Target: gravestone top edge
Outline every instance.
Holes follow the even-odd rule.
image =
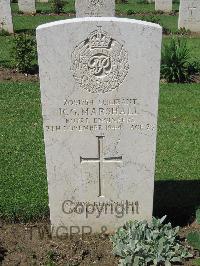
[[[150,27],[157,29],[162,30],[162,27],[158,24],[153,23],[140,20],[124,18],[108,17],[85,17],[83,18],[76,18],[63,20],[47,23],[41,25],[36,28],[36,32],[44,29],[48,28],[65,24],[77,23],[88,22],[114,22],[129,23]]]

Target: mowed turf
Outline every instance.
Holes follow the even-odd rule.
[[[200,154],[199,150],[200,144],[200,107],[200,84],[166,84],[161,86],[161,91],[160,95],[159,108],[158,133],[157,151],[156,170],[156,180],[200,180]]]
[[[0,146],[1,153],[0,158],[0,163],[1,167],[0,172],[0,215],[17,220],[19,218],[28,218],[41,217],[46,214],[48,210],[47,206],[48,202],[47,197],[47,186],[44,151],[40,99],[38,84],[22,83],[0,83],[0,93],[1,97],[0,110],[1,123]]]
[[[155,5],[153,2],[152,4],[146,3],[145,4],[143,0],[128,0],[128,3],[124,4],[125,3],[119,4],[117,2],[116,7],[116,12],[119,13],[127,13],[128,10],[132,10],[135,12],[139,13],[150,12],[154,12],[155,10]],[[48,0],[50,1],[47,3],[36,3],[36,8],[38,12],[48,13],[53,12],[52,0]],[[75,0],[64,0],[65,6],[64,4],[63,12],[68,12],[75,13]],[[12,12],[17,13],[18,11],[18,5],[15,3],[13,3],[12,6]],[[176,11],[178,10],[180,4],[176,3],[174,4],[173,5],[173,10]]]
[[[1,97],[0,110],[1,123],[0,146],[1,151],[0,158],[0,215],[5,218],[25,220],[35,219],[47,216],[48,210],[47,179],[45,167],[45,161],[42,122],[39,87],[38,83],[0,83],[0,93]],[[200,85],[196,84],[166,84],[161,85],[159,107],[158,136],[156,167],[156,180],[170,180],[174,181],[195,180],[200,180],[199,148],[200,146],[200,124],[199,120],[200,114]]]
[[[15,37],[11,36],[0,36],[0,66],[11,68],[14,68],[13,55],[12,57],[13,38]],[[190,60],[196,60],[200,61],[200,38],[196,37],[187,37],[183,36],[179,38],[183,38],[187,40],[187,45],[190,52]],[[172,36],[168,37],[164,37],[162,42],[163,48],[165,44],[169,42],[172,37]]]
[[[75,7],[74,0],[67,0],[69,1],[64,1],[65,3],[63,10],[63,13],[57,16],[56,15],[52,15],[54,12],[51,0],[49,3],[36,3],[37,16],[31,15],[27,16],[19,13],[18,6],[16,3],[13,3],[12,6],[14,25],[15,32],[19,32],[26,29],[35,29],[38,25],[56,20],[60,20],[68,18],[72,18],[75,14]],[[159,19],[159,23],[164,27],[175,33],[178,29],[178,15],[172,15],[161,13],[155,11],[155,4],[143,3],[143,1],[135,0],[129,0],[127,4],[116,4],[116,16],[120,16],[125,17],[131,12],[133,12],[133,15],[128,17],[131,18],[140,19],[150,21],[154,18]],[[173,6],[173,11],[178,11],[179,4],[175,3]]]
[[[65,15],[61,16],[52,15],[54,16],[43,15],[39,16],[14,16],[13,19],[14,25],[14,29],[15,33],[25,33],[30,30],[35,31],[36,28],[40,25],[51,22],[59,20],[64,20],[68,18],[70,18]],[[34,34],[36,33],[34,32],[33,32]]]
[[[52,0],[48,3],[38,3],[36,4],[38,14],[36,16],[32,15],[23,15],[18,13],[18,5],[15,3],[12,4],[14,28],[16,34],[28,32],[34,36],[36,27],[42,24],[58,20],[68,19],[71,18],[67,12],[74,11],[74,0],[68,0],[66,4],[64,9],[65,13],[61,15],[57,15],[47,14],[52,12]],[[127,11],[132,10],[136,13],[128,17],[131,18],[147,20],[157,19],[160,24],[167,29],[169,29],[173,32],[177,32],[178,28],[178,15],[161,14],[155,13],[154,4],[145,4],[137,0],[129,0],[128,4],[117,4],[116,7],[117,12],[123,17],[127,16]],[[11,53],[13,42],[13,36],[0,36],[0,66],[11,68],[15,67],[12,61],[13,57]],[[194,59],[200,60],[200,37],[184,36],[180,38],[187,38],[188,44],[189,49],[190,47],[191,54]],[[164,36],[163,40],[163,44],[169,41],[174,35],[170,35],[168,36]],[[178,4],[174,4],[172,9],[177,10],[178,8]]]

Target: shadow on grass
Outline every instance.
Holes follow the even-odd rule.
[[[178,225],[182,226],[186,225],[194,220],[195,216],[195,212],[196,208],[200,206],[200,180],[183,180],[181,181],[155,181],[154,204],[154,211],[153,215],[156,217],[161,217],[167,215],[169,221],[174,225]]]
[[[34,29],[17,29],[16,31],[15,29],[15,34],[22,34],[22,33],[31,35],[35,36],[36,32],[36,30]]]
[[[10,68],[11,66],[11,64],[9,60],[0,60],[0,67],[6,68]]]
[[[5,256],[6,256],[7,250],[8,249],[4,249],[6,248],[0,246],[0,266],[2,262],[3,261]],[[0,242],[0,244],[1,244],[1,243]]]

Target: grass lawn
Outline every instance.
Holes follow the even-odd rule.
[[[48,3],[37,3],[36,7],[38,13],[44,13],[35,16],[18,14],[18,5],[15,3],[12,4],[12,10],[14,14],[13,19],[15,33],[30,32],[34,35],[36,27],[42,24],[58,20],[68,19],[70,18],[67,14],[57,15],[52,15],[46,14],[52,12],[52,0]],[[149,4],[139,3],[139,0],[129,0],[128,4],[117,4],[116,9],[118,13],[122,14],[122,16],[126,16],[128,10],[133,10],[136,14],[128,17],[131,18],[147,20],[158,19],[159,23],[164,27],[171,30],[172,32],[176,32],[179,29],[177,28],[178,22],[178,16],[171,15],[165,14],[158,14],[156,13],[152,15],[152,13],[155,9],[153,4]],[[13,64],[11,61],[12,57],[11,53],[11,49],[13,40],[13,36],[0,36],[0,66],[12,68]],[[192,56],[197,59],[198,57],[200,60],[200,37],[187,37],[188,41],[188,45],[191,51]],[[65,6],[64,12],[74,12],[74,0],[68,0]],[[171,35],[163,38],[163,45],[172,37]],[[178,4],[174,4],[173,7],[174,11],[178,9]]]
[[[13,40],[13,37],[11,36],[0,36],[0,66],[2,66],[10,68],[12,67],[11,56],[11,52]]]
[[[61,16],[53,16],[43,15],[41,16],[14,16],[13,19],[14,25],[14,29],[16,33],[25,32],[31,30],[35,30],[39,25],[51,22],[53,21],[62,20],[69,18],[67,15]]]
[[[15,3],[12,4],[12,9],[14,13],[13,19],[14,25],[14,29],[16,33],[29,32],[34,35],[36,27],[42,24],[58,20],[61,20],[70,18],[68,14],[56,15],[50,15],[46,13],[52,12],[51,1],[48,3],[37,3],[37,9],[38,13],[42,12],[45,14],[39,14],[35,16],[18,14],[18,5]],[[173,32],[177,32],[178,19],[178,15],[158,14],[156,13],[152,15],[152,11],[154,11],[154,4],[147,4],[141,3],[137,0],[129,0],[129,4],[117,4],[116,9],[123,17],[126,16],[127,10],[134,10],[137,14],[128,17],[131,18],[147,20],[158,19],[159,23],[164,27],[169,29]],[[13,40],[13,36],[0,36],[0,66],[12,68],[13,67],[11,51]],[[188,44],[193,58],[200,59],[200,37],[188,37],[187,35]],[[65,12],[74,11],[74,0],[68,0],[68,4],[65,5]],[[170,38],[172,38],[172,34],[168,36],[163,38],[163,44],[169,41]],[[173,9],[176,10],[178,9],[178,4],[174,4]]]
[[[0,82],[0,116],[1,120],[0,139],[0,218],[7,220],[12,223],[21,222],[33,222],[39,220],[39,224],[49,217],[47,176],[45,164],[45,152],[42,122],[41,105],[39,83],[26,81],[20,82]],[[199,150],[200,144],[200,84],[160,84],[160,91],[156,162],[153,216],[160,217],[167,215],[167,219],[174,225],[184,226],[190,222],[195,213],[196,208],[200,206],[200,154]],[[49,265],[54,265],[54,259],[50,260],[51,254],[58,261],[57,253],[62,260],[66,256],[72,262],[78,258],[73,251],[72,261],[66,252],[66,245],[64,245],[64,256],[62,256],[62,247],[54,248],[50,239],[45,243],[35,241],[30,246],[30,240],[24,242],[29,232],[27,224],[18,223],[19,232],[16,231],[16,226],[12,224],[11,237],[8,230],[0,226],[0,230],[5,230],[0,236],[7,237],[9,245],[6,255],[7,261],[14,261],[26,257],[30,257],[33,264],[33,258],[41,258],[40,265],[43,260]],[[53,0],[49,0],[49,3],[36,3],[37,15],[26,15],[20,14],[17,3],[12,3],[13,20],[15,34],[28,33],[35,39],[35,28],[42,24],[54,21],[72,18],[75,12],[74,4],[75,0],[64,0],[66,3],[63,14],[57,15],[53,13],[52,4]],[[177,12],[170,14],[155,12],[154,4],[145,4],[143,0],[128,0],[128,4],[116,4],[116,11],[117,16],[156,22],[162,26],[169,35],[163,35],[163,48],[178,31],[178,16]],[[0,36],[0,67],[15,68],[13,60],[12,50],[14,35],[2,36],[3,32]],[[200,35],[190,34],[178,37],[187,39],[187,44],[191,54],[191,60],[200,60]],[[80,255],[83,259],[87,257],[96,261],[99,242],[102,247],[102,238],[96,241],[90,240],[92,248],[95,242],[95,257],[87,256]],[[79,245],[77,252],[89,250],[85,240],[84,245]],[[70,239],[68,249],[71,253],[71,246],[77,246]],[[3,240],[0,244],[0,266],[2,254],[1,244],[7,242]],[[179,4],[175,3],[173,7],[173,11],[178,11]],[[193,264],[200,265],[200,260],[196,259]],[[13,72],[9,70],[4,72],[1,68],[1,74]],[[32,246],[39,247],[33,253]],[[109,258],[105,252],[101,248],[101,253]],[[105,250],[110,252],[104,242]],[[21,231],[21,227],[25,227],[25,231]],[[16,234],[18,236],[16,245]]]
[[[14,27],[15,32],[17,33],[28,30],[35,30],[37,26],[41,25],[42,24],[58,20],[62,20],[71,18],[73,18],[66,15],[68,14],[60,15],[52,15],[50,16],[46,14],[42,14],[44,15],[35,16],[31,16],[17,15],[13,17]],[[151,21],[152,17],[158,19],[158,22],[164,27],[171,30],[172,32],[176,32],[178,29],[178,16],[171,16],[160,14],[162,15],[137,15],[129,16],[128,18],[150,21]]]
[[[1,154],[0,159],[1,163],[0,176],[0,214],[4,217],[15,219],[31,219],[45,216],[48,212],[47,182],[46,177],[43,136],[41,112],[39,87],[38,83],[8,83],[0,83],[1,99],[0,109],[1,111],[1,129],[0,142]],[[180,182],[189,181],[200,180],[199,148],[200,144],[200,127],[199,123],[200,111],[199,107],[200,103],[200,86],[196,84],[163,84],[161,88],[159,109],[158,136],[156,168],[156,181],[163,181]]]
[[[154,4],[149,4],[141,3],[137,0],[129,0],[128,4],[116,4],[116,12],[121,16],[127,16],[127,12],[133,11],[136,14],[128,17],[133,18],[147,20],[147,21],[152,19],[152,17],[159,19],[161,25],[169,29],[173,32],[177,32],[178,16],[173,15],[169,16],[168,14],[160,14],[155,11]],[[52,21],[68,18],[67,14],[62,14],[59,16],[49,16],[49,13],[53,13],[52,4],[52,0],[48,3],[37,3],[36,5],[37,13],[42,15],[34,16],[26,16],[18,13],[18,5],[15,3],[12,4],[12,9],[14,16],[14,24],[15,32],[19,32],[25,29],[35,29],[38,25]],[[64,8],[64,13],[75,13],[74,0],[68,0]],[[178,10],[178,4],[173,4],[173,11]]]
[[[36,5],[36,9],[38,13],[51,13],[53,12],[52,1],[53,0],[49,0],[49,2],[47,3],[38,3],[37,1]],[[73,0],[67,0],[67,1],[65,0],[64,2],[67,2],[64,7],[64,9],[63,11],[67,13],[67,12],[71,12],[75,13],[75,1]],[[19,9],[18,8],[18,4],[16,3],[12,3],[11,8],[12,6],[12,12],[14,13],[18,13]]]
[[[37,26],[46,23],[58,20],[62,20],[72,18],[74,17],[70,17],[66,15],[68,14],[60,15],[52,15],[50,16],[46,14],[42,14],[44,15],[35,16],[31,16],[17,15],[13,16],[14,28],[15,32],[18,33],[29,30],[35,30]],[[166,28],[170,30],[175,33],[178,29],[178,16],[171,16],[160,14],[162,15],[136,15],[138,14],[130,16],[129,17],[125,15],[125,16],[122,17],[126,17],[133,19],[143,20],[150,21],[156,18],[162,27]]]
[[[53,21],[69,18],[67,15],[57,16],[42,15],[40,16],[28,16],[18,15],[13,17],[14,24],[14,28],[16,33],[20,33],[30,31],[32,31],[32,34],[35,35],[35,31],[36,27],[42,24],[47,23]],[[12,56],[11,53],[11,49],[13,41],[13,36],[0,36],[0,66],[8,67],[12,68],[13,66],[12,62],[11,61]],[[187,38],[188,44],[188,46],[190,49],[192,57],[200,60],[200,37],[193,37],[187,36],[185,37],[180,37],[183,38]],[[178,31],[177,30],[177,16],[156,15],[156,16],[164,27],[169,28],[174,32]],[[173,35],[169,35],[169,36],[163,38],[163,44],[164,44],[169,41],[169,39],[173,37]],[[130,16],[133,18],[141,19],[141,16],[136,15],[138,16]],[[145,16],[147,17],[142,17],[142,19],[149,18],[149,16]]]
[[[128,18],[131,18],[141,20],[148,21],[156,23],[158,23],[164,28],[169,30],[173,33],[176,33],[178,30],[178,16],[171,16],[162,14],[158,15],[140,15],[136,14],[136,15],[129,16]],[[156,22],[155,20],[156,18]]]
[[[155,4],[143,3],[138,0],[129,0],[127,4],[116,4],[116,12],[126,14],[128,10],[133,10],[134,12],[139,13],[154,12],[155,10]],[[49,13],[53,11],[52,4],[53,0],[49,0],[49,3],[36,3],[36,8],[38,12],[44,12]],[[64,0],[65,4],[66,3],[64,7],[64,12],[69,12],[74,13],[75,11],[75,0]],[[12,12],[17,13],[18,11],[18,5],[15,3],[13,3],[12,6]],[[175,3],[174,5],[173,3],[173,10],[176,11],[179,9],[179,4]]]
[[[1,183],[0,190],[0,213],[4,216],[11,217],[15,219],[19,217],[26,217],[30,218],[43,216],[47,211],[47,186],[45,165],[43,140],[42,123],[40,105],[40,96],[38,86],[38,84],[30,84],[26,83],[22,84],[18,83],[8,83],[4,84],[0,83],[1,101],[0,107],[1,111],[1,133],[0,138],[1,154],[0,158],[1,163],[0,176]]]
[[[199,150],[200,142],[200,120],[199,122],[200,112],[199,106],[200,104],[200,84],[183,84],[179,85],[175,84],[167,84],[161,86],[161,90],[159,106],[158,136],[156,169],[156,180],[200,180],[200,165],[198,162],[200,158]]]
[[[0,66],[11,68],[13,67],[12,56],[11,52],[13,43],[13,36],[0,36]],[[193,59],[200,60],[200,38],[194,37],[188,37],[187,39],[188,47],[190,50],[191,56]],[[168,37],[164,37],[163,40],[163,45],[169,42],[170,38],[172,38],[172,36]],[[185,37],[180,37],[183,38],[187,38]],[[27,28],[28,28],[27,24],[26,27]],[[38,23],[37,20],[36,23]]]

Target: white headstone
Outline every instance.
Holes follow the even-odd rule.
[[[6,31],[10,33],[13,33],[13,28],[12,17],[10,4],[10,0],[0,0],[0,30],[4,29]]]
[[[76,17],[110,17],[115,16],[115,0],[77,0],[75,1]]]
[[[90,226],[93,232],[101,232],[102,226],[106,226],[108,231],[114,230],[129,220],[151,219],[153,206],[154,172],[156,145],[157,121],[160,65],[160,56],[162,32],[160,25],[140,21],[118,18],[110,18],[89,18],[66,20],[42,25],[37,28],[37,35],[44,132],[51,223],[58,233],[64,229],[65,232],[75,226],[79,226],[80,231],[85,226]]]
[[[180,1],[179,16],[179,20],[178,27],[180,28],[184,28],[193,32],[200,32],[200,0],[182,0]]]
[[[159,11],[170,12],[172,11],[172,0],[155,0],[155,10]]]
[[[19,11],[20,11],[24,13],[36,13],[35,2],[35,0],[18,0]]]

